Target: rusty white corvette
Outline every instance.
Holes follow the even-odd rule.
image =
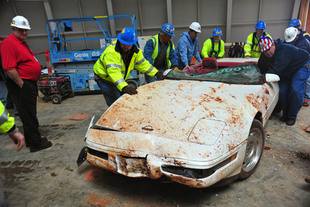
[[[210,73],[189,75],[181,72],[169,71],[166,75],[167,79],[138,87],[138,95],[124,95],[116,101],[88,131],[86,137],[87,146],[82,149],[78,161],[79,166],[85,159],[90,163],[101,168],[130,177],[146,177],[157,179],[164,176],[173,181],[196,188],[203,188],[218,183],[228,183],[237,178],[242,179],[250,177],[256,169],[263,153],[265,137],[264,127],[277,103],[279,90],[278,83],[264,83],[256,64],[243,64],[218,70]]]

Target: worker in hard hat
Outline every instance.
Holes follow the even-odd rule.
[[[28,20],[24,17],[18,15],[13,18],[11,23],[12,31],[11,35],[4,39],[1,45],[2,66],[7,76],[7,87],[10,95],[17,109],[22,122],[24,131],[26,146],[30,148],[30,153],[49,148],[53,144],[44,137],[42,137],[39,131],[39,123],[37,117],[37,101],[38,91],[37,82],[41,75],[41,66],[34,54],[30,49],[26,42],[28,36],[28,32],[31,28]]]
[[[137,37],[134,30],[132,28],[126,27],[119,33],[117,37],[117,41],[115,41],[105,49],[93,67],[95,75],[95,79],[102,92],[108,106],[112,105],[122,94],[126,93],[130,95],[138,94],[138,91],[134,87],[129,85],[126,81],[130,76],[131,71],[134,69],[140,70],[139,71],[152,77],[155,76],[160,80],[164,79],[162,73],[159,73],[157,69],[148,62],[144,57],[141,49],[138,48],[135,44],[138,38]]]
[[[17,146],[17,151],[19,151],[23,148],[24,144],[24,135],[20,132],[15,124],[14,117],[11,117],[10,115],[5,108],[2,102],[0,100],[0,134],[2,134],[7,133],[8,135]],[[0,206],[6,206],[2,188],[1,179],[0,177]]]
[[[291,126],[295,124],[298,113],[303,103],[305,84],[304,84],[309,77],[309,72],[307,66],[308,61],[309,63],[310,56],[308,52],[304,50],[288,44],[282,43],[275,43],[269,36],[265,36],[260,39],[259,43],[260,47],[262,53],[258,61],[258,66],[265,78],[266,82],[275,81],[279,81],[280,92],[279,93],[279,100],[283,108],[283,115],[280,119],[280,121],[284,122],[288,125]],[[274,78],[276,74],[278,77]]]
[[[167,69],[173,68],[177,67],[177,60],[175,52],[175,47],[171,39],[175,36],[174,31],[175,33],[175,29],[172,24],[166,23],[161,28],[160,33],[148,39],[144,48],[144,56],[152,65],[158,69],[160,73],[162,73]],[[151,77],[151,76],[145,74],[145,79],[147,83],[153,82],[156,81],[155,77]]]
[[[189,27],[189,31],[187,32],[183,32],[181,35],[176,47],[176,53],[178,61],[178,68],[181,69],[188,68],[190,65],[191,61],[193,57],[193,55],[200,64],[201,62],[201,58],[198,51],[198,34],[201,33],[201,27],[199,23],[197,22],[193,22]]]
[[[267,33],[263,31],[266,29],[266,23],[263,21],[258,21],[255,27],[253,27],[257,30],[255,32],[250,34],[247,38],[247,40],[244,46],[244,57],[247,58],[259,58],[261,54],[259,46],[259,39],[263,37],[263,36],[267,36],[271,39],[273,38]]]
[[[219,28],[215,28],[213,31],[212,36],[214,36],[210,38],[205,41],[201,52],[201,56],[204,58],[209,57],[221,58],[224,56],[225,52],[224,42],[221,38],[222,34],[222,32]]]
[[[306,50],[310,55],[310,43],[303,34],[301,34],[299,30],[297,28],[293,27],[287,27],[284,33],[285,41],[285,42],[293,45],[297,47]],[[308,78],[308,79],[305,83],[301,83],[301,84],[305,84],[305,95],[303,105],[304,106],[308,107],[309,106],[310,94],[310,78]],[[310,62],[310,61],[308,61],[307,66],[309,72]]]
[[[301,27],[301,21],[298,19],[292,19],[289,23],[287,27],[287,28],[292,27],[296,28],[298,29],[300,34],[305,37],[308,41],[310,41],[310,37],[309,33],[308,33],[304,30],[303,30],[299,27]]]

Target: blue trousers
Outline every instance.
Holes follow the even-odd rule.
[[[113,85],[108,83],[102,79],[99,79],[95,81],[97,82],[97,83],[102,92],[108,106],[111,106],[122,94],[114,84]]]
[[[303,99],[310,101],[310,77],[309,77],[306,82],[305,93],[305,98]]]
[[[155,82],[157,80],[155,76],[153,77],[152,77],[148,75],[144,74],[145,78],[145,81],[148,83]],[[158,68],[159,72],[163,73],[165,70],[166,69],[159,69]]]
[[[305,66],[308,64],[306,64],[296,72],[291,79],[281,79],[279,83],[280,87],[280,91],[279,98],[282,104],[283,108],[283,118],[296,119],[297,115],[303,104],[305,91],[305,84],[307,80],[309,77],[309,69]]]

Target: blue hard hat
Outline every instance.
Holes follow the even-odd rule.
[[[289,22],[288,27],[296,27],[297,28],[301,26],[301,21],[298,19],[293,19]]]
[[[118,34],[117,38],[122,44],[127,45],[132,45],[136,43],[137,42],[137,38],[133,29],[129,27],[125,27],[127,28],[123,28],[123,30]]]
[[[264,21],[258,21],[255,27],[253,28],[260,29],[266,29],[266,25]]]
[[[175,36],[174,31],[175,33],[175,29],[172,24],[167,23],[163,25],[161,29],[163,32],[171,36],[172,37],[174,37]]]
[[[215,36],[222,36],[222,32],[219,28],[215,28],[213,31],[212,35]]]

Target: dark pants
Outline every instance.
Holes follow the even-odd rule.
[[[108,106],[111,106],[122,94],[115,85],[104,80],[100,78],[97,78],[96,81],[98,85],[102,92]]]
[[[24,78],[24,84],[22,88],[18,87],[10,78],[7,84],[9,92],[13,101],[16,106],[23,125],[25,139],[27,146],[39,146],[41,142],[41,136],[39,132],[39,123],[37,117],[37,98],[38,94],[37,85],[36,81],[26,80]]]
[[[155,82],[157,80],[155,76],[153,77],[152,77],[148,75],[144,74],[146,82],[149,83]],[[161,71],[162,75],[166,69],[158,69],[160,73]]]
[[[284,79],[280,80],[279,84],[280,88],[280,92],[279,97],[283,107],[283,117],[285,118],[296,119],[298,113],[302,106],[304,99],[305,88],[305,84],[307,80],[309,77],[309,70],[305,65],[300,69],[293,75],[292,79]]]

